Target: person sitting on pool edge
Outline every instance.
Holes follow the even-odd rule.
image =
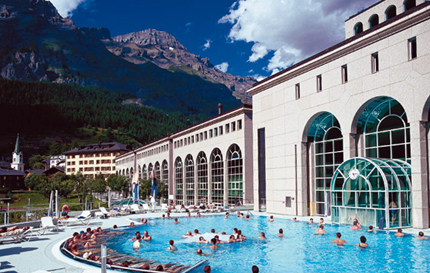
[[[319,227],[320,228],[315,231],[317,235],[322,235],[327,233],[324,229],[324,225],[320,225]]]
[[[394,236],[399,237],[403,237],[405,234],[401,231],[403,230],[399,228],[398,230],[394,235]]]
[[[423,232],[421,231],[417,234],[419,235],[415,238],[420,239],[429,239],[429,237],[425,237]]]
[[[335,239],[331,242],[334,243],[340,246],[346,243],[346,241],[342,239],[341,238],[341,234],[342,233],[338,232],[336,234],[336,239]]]
[[[360,243],[355,244],[357,245],[361,248],[366,248],[368,247],[368,243],[366,243],[366,239],[365,236],[361,236],[360,239]]]
[[[280,237],[284,237],[283,231],[282,227],[280,230],[279,228],[279,232],[277,236]]]
[[[172,251],[176,251],[177,249],[175,245],[174,247],[174,240],[169,240],[169,247],[166,249]]]

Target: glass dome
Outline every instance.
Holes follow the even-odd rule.
[[[408,163],[400,160],[392,159],[381,159],[356,157],[348,160],[342,163],[333,176],[331,184],[331,196],[332,222],[342,224],[351,223],[356,217],[362,225],[372,225],[385,228],[406,227],[411,226],[411,168]]]

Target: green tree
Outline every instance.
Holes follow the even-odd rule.
[[[76,173],[78,174],[73,174],[70,176],[70,180],[74,181],[75,185],[75,189],[78,196],[79,202],[82,203],[85,199],[85,197],[89,191],[89,182],[91,182],[87,179],[85,177],[82,173]]]
[[[99,200],[101,194],[106,192],[106,189],[107,183],[103,175],[99,174],[94,181],[93,180],[90,186],[91,190],[96,193],[99,193]]]
[[[50,144],[49,149],[49,154],[52,155],[57,155],[61,153],[61,147],[59,143],[55,141],[54,141]]]
[[[139,182],[140,187],[139,188],[139,198],[141,199],[145,199],[150,196],[151,189],[152,185],[152,181],[150,180],[145,180],[141,179]]]
[[[112,175],[109,176],[107,180],[107,184],[111,189],[113,191],[120,192],[124,193],[124,196],[128,196],[129,190],[129,182],[127,178],[125,176],[112,174]]]
[[[67,175],[61,173],[57,173],[51,180],[53,190],[57,190],[61,197],[62,196],[66,198],[72,193],[75,187],[75,185],[74,181],[70,179]]]
[[[41,174],[34,174],[34,173],[27,176],[26,177],[24,181],[26,187],[34,190],[38,190],[40,185],[44,187],[47,182],[48,182],[48,178],[45,175]]]
[[[49,156],[47,156],[36,154],[38,155],[33,155],[29,160],[30,169],[44,169],[44,164],[42,162],[43,160],[48,159],[49,159]]]

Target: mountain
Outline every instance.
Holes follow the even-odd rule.
[[[169,71],[149,62],[142,64],[134,64],[110,52],[100,38],[110,39],[109,30],[97,29],[77,28],[71,19],[61,17],[51,2],[44,0],[0,0],[0,74],[2,78],[31,81],[47,81],[57,83],[73,83],[84,86],[95,86],[104,87],[112,91],[121,91],[129,94],[137,99],[141,99],[142,105],[157,107],[170,112],[179,111],[183,113],[200,113],[212,115],[217,113],[217,103],[221,102],[227,110],[239,105],[240,101],[233,97],[231,92],[224,84],[208,81],[197,75],[192,75],[182,71]]]
[[[110,51],[116,55],[136,64],[144,64],[148,62],[152,62],[158,66],[173,71],[181,70],[191,74],[196,74],[207,80],[224,84],[232,91],[234,96],[241,99],[243,103],[251,103],[251,97],[245,92],[257,81],[251,77],[240,77],[225,73],[219,70],[210,62],[209,58],[202,58],[199,56],[191,53],[173,36],[169,33],[152,29],[148,29],[142,31],[116,36],[110,39],[104,36],[102,40]]]

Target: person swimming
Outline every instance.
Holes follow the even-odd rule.
[[[368,233],[373,232],[375,232],[375,230],[374,230],[372,225],[370,225],[367,231]]]
[[[314,224],[313,218],[310,218],[309,222],[306,224]]]
[[[324,225],[320,225],[319,227],[320,228],[315,231],[317,235],[322,235],[327,233],[324,229]]]
[[[217,250],[218,248],[217,244],[216,246],[217,240],[216,238],[212,238],[211,240],[211,244],[210,248],[213,250]]]
[[[415,238],[420,239],[429,239],[429,237],[425,237],[423,232],[421,231],[417,234],[419,235]]]
[[[338,232],[336,234],[336,239],[335,239],[331,242],[334,243],[340,246],[346,243],[346,241],[342,239],[341,238],[341,234],[342,233]]]
[[[166,249],[172,251],[176,251],[177,249],[175,245],[174,247],[174,240],[169,240],[169,247]]]
[[[399,237],[403,237],[405,234],[401,231],[403,230],[399,228],[398,230],[394,235],[394,236]]]
[[[279,228],[279,232],[277,236],[280,237],[284,237],[283,231],[282,227],[280,230]]]
[[[264,232],[261,232],[258,236],[258,238],[263,239],[267,239]]]
[[[200,243],[208,243],[207,239],[206,241],[205,238],[202,236],[200,236],[198,241],[195,242]]]
[[[271,215],[268,221],[270,222],[274,222],[276,220],[273,219],[273,215]]]
[[[355,244],[357,245],[361,248],[367,248],[368,246],[367,242],[366,244],[366,240],[365,236],[361,236],[360,239],[360,243]]]
[[[187,234],[183,235],[182,234],[182,238],[188,238],[193,237],[193,235],[191,231],[188,231]]]
[[[174,224],[179,224],[180,222],[179,223],[178,218],[175,218],[174,220]]]
[[[227,243],[232,243],[236,242],[236,240],[234,236],[235,235],[230,235],[229,240],[228,238]]]

